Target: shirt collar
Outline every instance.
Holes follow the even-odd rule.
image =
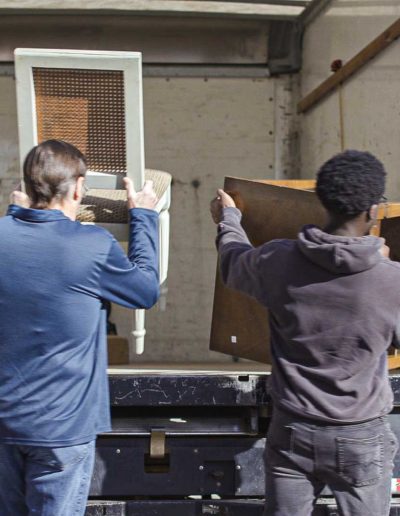
[[[60,220],[70,220],[61,210],[51,209],[52,210],[41,209],[37,209],[25,208],[12,204],[8,208],[7,214],[19,219],[31,222],[50,222]]]

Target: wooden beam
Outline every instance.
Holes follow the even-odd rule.
[[[343,83],[356,72],[366,65],[372,59],[385,49],[400,36],[400,17],[386,30],[364,48],[341,68],[322,83],[298,103],[298,113],[305,113],[331,92],[339,85]]]

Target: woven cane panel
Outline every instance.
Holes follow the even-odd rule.
[[[121,224],[127,224],[128,218],[126,201],[127,199],[126,190],[90,189],[83,200],[77,219],[82,222],[112,223]],[[158,198],[161,198],[171,183],[171,175],[165,172],[148,169],[145,172],[145,180],[152,180],[154,184],[154,188]]]
[[[35,94],[38,137],[39,143],[49,139],[58,139],[66,141],[76,146],[87,158],[89,170],[106,173],[121,174],[126,174],[126,158],[125,127],[124,80],[122,71],[43,68],[33,68],[33,75]]]
[[[158,198],[161,198],[163,194],[164,194],[171,183],[172,178],[170,174],[166,172],[150,169],[145,169],[145,180],[153,180],[153,186]]]

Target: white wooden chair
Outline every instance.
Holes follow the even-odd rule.
[[[78,218],[83,223],[95,223],[106,228],[121,242],[127,241],[128,235],[126,196],[122,180],[126,176],[132,179],[136,190],[141,189],[145,179],[153,179],[159,200],[157,207],[160,215],[160,284],[166,281],[168,269],[169,234],[169,217],[171,177],[168,173],[145,169],[144,159],[143,112],[142,89],[141,52],[117,52],[35,49],[16,49],[15,56],[19,137],[21,166],[26,155],[33,146],[48,139],[60,139],[75,145],[87,157],[88,169],[86,181],[89,190],[83,201]],[[145,321],[144,310],[137,310],[135,314],[135,328],[132,333],[135,339],[137,354],[144,352]]]

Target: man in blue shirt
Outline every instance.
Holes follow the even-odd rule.
[[[147,182],[141,192],[135,192],[131,180],[125,179],[130,219],[130,236],[127,256],[111,234],[97,226],[81,224],[75,220],[82,197],[86,170],[85,158],[78,149],[65,142],[50,140],[32,148],[24,163],[24,180],[28,197],[21,199],[23,194],[14,192],[12,199],[19,204],[30,203],[25,207],[11,203],[6,217],[0,220],[0,516],[36,514],[42,516],[64,516],[84,514],[94,459],[94,442],[97,434],[110,431],[106,344],[106,312],[103,306],[103,299],[131,308],[149,308],[157,301],[159,294],[158,259],[158,215],[154,210],[157,200],[151,182]]]

